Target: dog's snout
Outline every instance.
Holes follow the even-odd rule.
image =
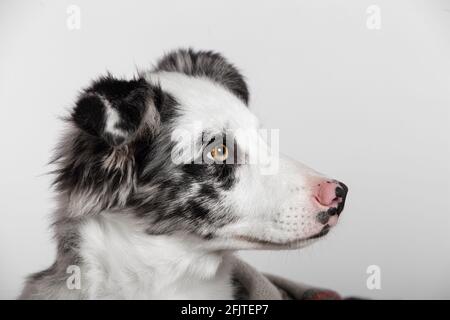
[[[327,180],[329,181],[324,181],[319,184],[315,198],[318,204],[325,210],[318,214],[317,219],[320,223],[324,224],[329,223],[329,218],[335,216],[339,216],[342,211],[344,207],[345,201],[348,191],[348,187],[344,183],[337,181],[331,181]],[[334,221],[335,219],[331,219]]]

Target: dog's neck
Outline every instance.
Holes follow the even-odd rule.
[[[134,219],[125,215],[109,213],[103,213],[84,224],[80,231],[81,242],[80,253],[83,263],[83,282],[87,287],[87,295],[92,298],[169,299],[232,299],[231,274],[231,267],[227,262],[225,253],[209,251],[202,246],[201,242],[187,236],[158,235],[154,236],[146,234],[144,228]]]

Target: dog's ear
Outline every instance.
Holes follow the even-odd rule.
[[[93,82],[91,86],[83,91],[78,100],[72,113],[71,118],[78,128],[91,135],[103,140],[112,147],[116,147],[127,144],[133,140],[145,123],[149,126],[151,130],[156,130],[159,125],[159,118],[153,99],[153,90],[151,86],[145,79],[141,78],[130,80],[115,79],[112,75],[108,75]]]
[[[67,214],[71,216],[81,216],[87,214],[94,214],[106,209],[124,207],[129,198],[134,192],[137,182],[137,174],[140,163],[136,158],[136,154],[141,153],[151,146],[151,141],[160,129],[160,116],[158,106],[162,103],[160,97],[161,93],[159,87],[153,86],[143,78],[124,80],[108,75],[93,82],[91,86],[83,90],[68,120],[74,125],[74,130],[68,130],[58,147],[53,163],[57,166],[55,184],[61,193],[67,194]]]

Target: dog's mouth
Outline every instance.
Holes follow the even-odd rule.
[[[286,242],[278,242],[267,240],[260,239],[255,237],[240,235],[235,238],[239,240],[257,244],[264,246],[281,247],[287,247],[299,245],[303,243],[309,242],[309,241],[320,238],[328,234],[331,228],[331,227],[327,225],[323,227],[321,231],[311,236],[305,238],[301,238],[293,240]]]
[[[320,232],[314,235],[307,238],[305,239],[307,240],[319,238],[324,236],[328,234],[331,228],[329,225],[325,225]]]

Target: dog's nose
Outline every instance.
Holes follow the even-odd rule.
[[[321,183],[320,182],[315,199],[321,206],[329,208],[328,211],[330,215],[340,214],[343,208],[348,190],[347,186],[341,182],[335,181],[325,181]]]

